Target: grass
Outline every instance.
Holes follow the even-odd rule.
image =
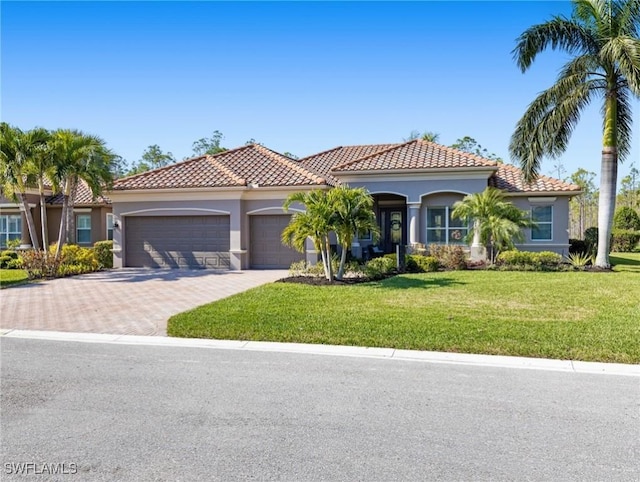
[[[640,274],[640,253],[612,253],[610,256],[610,261],[613,266],[614,271],[629,271],[634,272]]]
[[[395,348],[630,363],[640,363],[640,276],[631,269],[617,272],[530,272],[466,271],[403,275],[378,282],[346,286],[313,286],[283,283],[274,283],[171,317],[168,327],[168,335],[184,337],[274,341],[388,347]],[[627,267],[637,267],[638,256],[616,254],[619,269],[626,259]]]
[[[5,288],[19,284],[27,282],[27,275],[26,271],[22,270],[12,269],[0,269],[0,288]]]

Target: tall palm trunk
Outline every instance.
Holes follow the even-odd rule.
[[[48,246],[48,228],[46,208],[44,189],[44,183],[41,177],[38,181],[40,204],[41,229],[42,233],[42,244],[46,253]]]
[[[342,250],[340,263],[338,271],[336,277],[338,280],[342,280],[344,274],[346,262],[347,254],[347,249],[345,244],[342,245]]]
[[[602,268],[610,268],[609,257],[610,239],[615,208],[618,160],[617,143],[618,138],[617,133],[618,102],[615,92],[615,80],[610,80],[609,93],[605,101],[603,145],[601,164],[601,172],[600,193],[598,209],[598,245],[595,265]]]
[[[325,272],[326,276],[329,281],[333,281],[332,260],[330,241],[329,236],[325,236],[325,247],[323,252],[327,253],[324,256],[326,260],[325,268]]]
[[[19,196],[22,206],[22,210],[24,211],[28,229],[31,238],[31,242],[32,246],[35,250],[39,250],[40,246],[38,241],[37,230],[35,224],[29,205],[26,193],[20,193]]]
[[[614,147],[604,147],[602,153],[600,192],[598,207],[598,243],[596,260],[595,265],[602,268],[610,268],[609,257],[610,241],[615,204],[617,173],[617,149]]]
[[[69,196],[65,193],[63,195],[63,203],[59,231],[57,244],[55,257],[56,261],[59,259],[63,243],[66,237],[67,223],[67,218],[66,214],[68,209],[69,200]]]

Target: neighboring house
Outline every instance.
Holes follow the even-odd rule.
[[[76,188],[74,209],[75,223],[75,232],[70,235],[80,246],[91,246],[98,241],[113,238],[113,217],[111,213],[111,202],[105,195],[94,199],[88,186],[84,182],[80,182]],[[25,216],[21,211],[20,206],[9,199],[0,194],[0,246],[4,248],[9,240],[19,239],[22,246],[31,246],[32,244]],[[63,196],[59,194],[55,196],[48,187],[45,200],[47,217],[47,231],[50,244],[56,242],[58,238]],[[42,245],[40,200],[37,189],[30,189],[27,194],[31,211],[38,235],[38,243]]]
[[[530,250],[550,250],[565,254],[568,250],[568,201],[580,192],[578,187],[543,175],[532,185],[523,184],[520,169],[426,141],[414,140],[406,143],[339,147],[296,161],[259,145],[253,144],[209,156],[198,157],[169,166],[118,180],[108,194],[112,201],[114,220],[114,266],[175,267],[240,269],[255,268],[288,268],[292,262],[304,259],[315,263],[317,255],[310,240],[303,255],[283,245],[280,236],[292,213],[304,206],[295,206],[287,213],[282,208],[283,201],[293,192],[315,189],[328,189],[341,183],[367,188],[373,196],[382,236],[378,244],[384,252],[392,252],[397,244],[438,243],[462,245],[469,228],[450,216],[453,204],[468,194],[480,192],[490,185],[502,189],[518,208],[530,211],[539,227],[525,232],[526,241],[519,248]],[[372,242],[369,236],[354,242],[353,251],[357,255]]]

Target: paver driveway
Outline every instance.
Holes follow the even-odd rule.
[[[279,270],[223,271],[201,270],[159,270],[128,268],[40,282],[0,290],[0,328],[145,335],[166,335],[167,320],[172,315],[195,307],[287,276],[287,271]]]

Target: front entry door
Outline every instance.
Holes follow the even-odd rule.
[[[397,244],[406,245],[405,212],[406,210],[402,208],[385,208],[380,210],[380,229],[381,235],[380,242],[380,246],[385,253],[391,253],[395,252]]]

